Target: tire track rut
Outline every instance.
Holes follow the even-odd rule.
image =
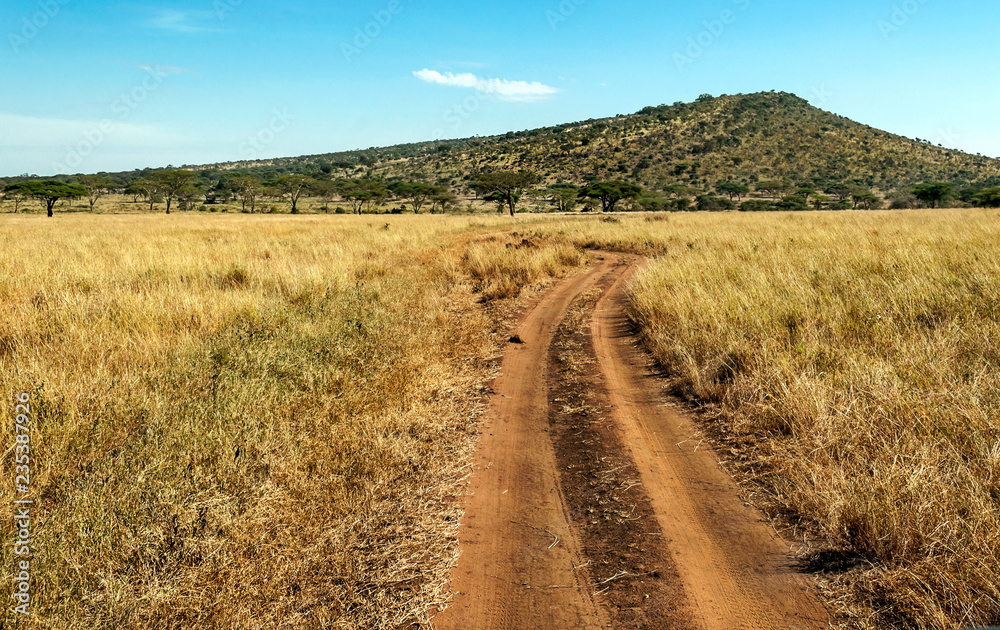
[[[560,629],[693,627],[698,628],[809,629],[829,627],[826,609],[810,594],[808,581],[792,569],[788,545],[777,538],[758,512],[742,504],[736,485],[720,467],[710,447],[676,446],[696,431],[691,420],[667,407],[647,355],[636,348],[625,313],[625,281],[640,259],[630,256],[597,253],[597,262],[586,272],[564,280],[545,293],[521,320],[516,332],[524,344],[512,344],[506,352],[476,453],[459,533],[460,557],[452,572],[453,604],[435,618],[433,626],[441,630],[556,630]],[[551,342],[575,300],[595,287],[603,290],[589,321],[595,365],[582,387],[603,401],[611,428],[594,448],[615,448],[639,473],[641,503],[663,541],[648,546],[648,565],[666,552],[664,579],[643,581],[632,591],[651,603],[670,600],[674,615],[622,615],[617,608],[625,599],[597,584],[584,551],[594,552],[623,530],[594,531],[575,508],[585,503],[585,489],[564,473],[570,452],[557,424],[550,424],[550,385],[557,386]]]

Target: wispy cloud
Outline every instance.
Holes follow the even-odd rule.
[[[172,9],[158,9],[148,24],[154,28],[182,34],[192,34],[212,32],[219,32],[220,29],[207,26],[204,24],[215,18],[215,14],[207,11],[184,11]]]
[[[556,88],[537,82],[515,81],[496,78],[486,79],[471,73],[442,73],[427,69],[412,72],[416,78],[429,83],[454,87],[471,88],[488,95],[494,95],[502,100],[515,101],[533,101],[545,99],[559,92]]]
[[[93,133],[93,130],[105,128],[111,123],[114,127],[114,133],[101,133],[108,136],[106,144],[110,147],[171,147],[188,140],[151,125],[132,124],[118,121],[78,120],[33,117],[0,112],[0,147],[8,149],[20,149],[28,147],[50,148],[55,154],[64,151],[63,147],[72,146],[85,139],[87,133]]]

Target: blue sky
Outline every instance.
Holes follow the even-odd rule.
[[[636,111],[644,106],[692,100],[699,95],[777,90],[793,92],[823,108],[878,128],[983,155],[1000,156],[1000,83],[995,78],[1000,41],[995,32],[997,8],[991,0],[843,0],[839,1],[715,0],[705,2],[573,0],[511,1],[500,3],[405,0],[320,1],[316,0],[180,0],[169,2],[109,2],[98,0],[6,0],[0,15],[0,175],[91,172],[319,153],[432,139],[485,135]]]

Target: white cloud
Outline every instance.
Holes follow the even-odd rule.
[[[498,78],[486,79],[471,73],[442,73],[427,69],[413,72],[414,76],[426,82],[441,85],[475,89],[485,94],[494,95],[503,100],[514,101],[532,101],[544,99],[558,93],[558,89],[539,82],[513,81]]]
[[[213,17],[212,13],[205,11],[182,11],[170,9],[157,10],[155,17],[150,20],[151,27],[183,34],[190,34],[212,32],[220,32],[220,29],[202,25]]]

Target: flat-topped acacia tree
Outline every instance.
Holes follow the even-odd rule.
[[[167,170],[154,172],[149,178],[149,184],[153,192],[162,196],[166,202],[166,214],[170,214],[171,202],[175,197],[179,197],[193,188],[193,183],[197,176],[194,172],[178,169]]]
[[[4,193],[20,194],[43,201],[46,206],[48,218],[54,216],[53,210],[54,206],[60,199],[69,198],[77,198],[87,196],[87,191],[82,185],[70,184],[57,180],[30,180],[7,185],[4,189]]]
[[[264,184],[269,188],[276,192],[280,196],[288,198],[291,203],[291,214],[299,214],[297,205],[298,201],[302,195],[306,194],[315,183],[314,178],[299,174],[286,174]]]
[[[529,190],[539,182],[539,177],[532,171],[493,171],[479,174],[475,186],[480,191],[488,195],[502,206],[509,210],[510,216],[515,216],[516,206],[525,191]]]
[[[619,180],[593,182],[580,190],[578,195],[581,199],[586,198],[600,200],[603,212],[609,213],[614,211],[619,201],[626,199],[636,199],[643,191],[642,187]]]

